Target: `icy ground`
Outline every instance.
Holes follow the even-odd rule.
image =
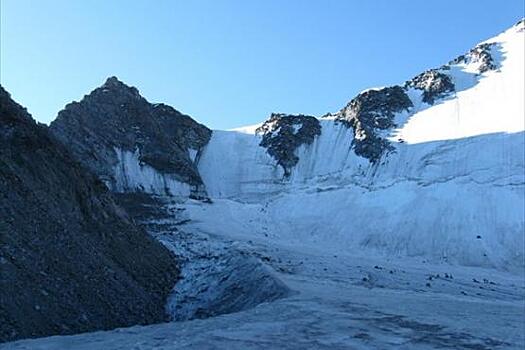
[[[217,289],[235,294],[235,287],[228,286],[228,277],[242,280],[242,284],[253,282],[250,290],[265,289],[260,283],[259,274],[279,292],[281,280],[290,290],[278,299],[254,305],[240,297],[248,309],[224,315],[228,310],[216,310],[219,316],[143,327],[139,326],[111,331],[21,341],[1,345],[1,349],[265,349],[271,348],[294,349],[376,349],[380,348],[423,349],[522,349],[525,345],[524,333],[525,283],[523,275],[489,269],[429,263],[422,259],[370,257],[344,253],[321,244],[300,244],[282,239],[268,239],[263,229],[265,222],[255,222],[246,214],[231,224],[236,231],[214,230],[216,217],[208,211],[220,211],[233,205],[230,200],[219,200],[212,204],[189,201],[183,205],[170,203],[174,216],[156,220],[158,238],[186,259],[183,264],[183,275],[190,281],[186,291],[179,285],[179,292],[194,294],[188,299],[171,300],[170,311],[177,310],[177,300],[184,316],[201,306],[212,309],[218,305],[209,305],[209,297],[223,299]],[[252,261],[248,272],[231,276],[236,267],[246,269],[246,261]],[[261,302],[267,296],[263,295],[253,303]],[[203,284],[211,285],[210,289],[202,288]]]

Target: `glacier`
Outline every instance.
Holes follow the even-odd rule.
[[[209,144],[189,157],[196,163],[211,203],[185,198],[189,189],[139,165],[137,154],[121,152],[115,172],[121,191],[135,187],[157,195],[180,194],[166,201],[175,214],[151,224],[177,227],[156,237],[181,258],[184,280],[175,287],[166,308],[178,322],[0,344],[0,349],[231,349],[372,349],[383,348],[452,349],[522,349],[525,345],[523,329],[525,217],[524,21],[488,41],[496,69],[480,72],[480,62],[475,60],[450,62],[447,72],[457,89],[429,104],[423,101],[422,91],[410,87],[407,91],[413,107],[395,115],[396,128],[382,132],[394,148],[375,163],[353,152],[353,131],[332,114],[319,118],[322,133],[310,144],[301,145],[295,152],[299,159],[288,177],[260,144],[263,136],[256,131],[260,125],[213,132]],[[220,311],[221,298],[240,280],[250,292],[233,294],[241,307]],[[264,285],[276,293],[269,297],[255,291]],[[215,307],[212,317],[197,317]]]
[[[410,111],[397,114],[395,118],[398,127],[386,133],[396,152],[384,156],[379,164],[374,164],[352,152],[353,135],[350,129],[332,117],[320,118],[322,132],[312,144],[300,146],[295,153],[300,159],[288,179],[260,145],[261,137],[254,127],[228,131],[215,131],[200,157],[198,168],[210,196],[242,203],[258,203],[263,209],[271,232],[279,232],[283,240],[293,237],[298,245],[306,240],[357,253],[368,248],[376,254],[419,257],[471,266],[479,266],[518,271],[523,268],[524,250],[524,217],[525,154],[524,67],[523,32],[515,27],[486,42],[497,43],[492,50],[497,69],[477,74],[478,62],[451,64],[449,73],[458,91],[440,100],[434,106],[423,102],[420,91],[412,88],[407,91],[413,105]],[[240,205],[234,211],[243,212]]]

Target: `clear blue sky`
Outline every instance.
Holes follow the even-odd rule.
[[[107,76],[115,75],[128,84],[136,86],[149,101],[167,103],[213,128],[229,128],[263,121],[272,111],[318,115],[337,110],[364,88],[400,83],[424,70],[444,63],[482,41],[508,28],[524,16],[524,0],[230,0],[173,0],[169,1],[133,0],[1,0],[0,82],[18,102],[26,106],[37,120],[49,123],[64,105],[81,97],[103,83]]]

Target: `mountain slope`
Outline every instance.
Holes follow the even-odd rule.
[[[487,41],[439,68],[427,71],[399,86],[364,91],[339,112],[320,118],[320,133],[310,142],[296,144],[294,166],[284,169],[273,155],[291,142],[284,142],[281,128],[252,129],[248,131],[215,131],[198,162],[198,168],[210,197],[257,203],[265,208],[265,221],[269,223],[268,231],[279,233],[276,238],[295,244],[322,244],[337,249],[359,252],[363,249],[383,255],[415,256],[469,265],[516,269],[523,267],[524,249],[524,145],[524,25],[522,21],[504,33]],[[295,130],[300,131],[303,124],[294,117]],[[264,146],[273,140],[275,145],[270,153]]]
[[[179,257],[182,278],[169,297],[168,308],[174,320],[194,320],[64,337],[56,337],[3,344],[2,349],[173,348],[292,349],[405,348],[438,349],[523,349],[524,247],[525,134],[523,130],[524,58],[524,24],[523,20],[503,34],[481,44],[443,66],[425,72],[400,85],[363,91],[339,111],[320,118],[301,115],[274,114],[262,124],[230,131],[215,131],[196,157],[190,157],[212,201],[201,201],[184,198],[185,191],[159,191],[148,176],[135,176],[133,186],[119,187],[106,181],[113,190],[150,192],[180,196],[152,200],[147,195],[125,194],[119,195],[145,228]],[[163,172],[142,161],[140,150],[130,157],[117,159],[117,166],[103,158],[102,164],[113,177],[126,179],[132,167],[134,175],[146,172],[164,182]],[[134,116],[105,114],[106,118],[122,118],[121,124],[110,121],[108,125],[126,129]],[[93,144],[80,139],[87,151]],[[107,111],[120,106],[103,107]]]
[[[268,231],[279,232],[280,240],[302,244],[322,241],[325,246],[356,252],[366,251],[389,256],[414,256],[444,262],[509,269],[522,268],[524,255],[523,238],[525,204],[523,199],[524,177],[524,21],[520,22],[505,32],[484,42],[440,67],[426,71],[400,85],[364,90],[338,112],[318,118],[302,115],[273,114],[270,119],[256,127],[229,131],[211,131],[169,107],[149,104],[137,91],[112,78],[81,101],[67,106],[50,128],[74,153],[81,162],[94,170],[113,191],[144,191],[149,193],[212,198],[254,203],[266,209],[259,214],[268,224]]]
[[[211,131],[187,116],[164,104],[151,104],[141,96],[136,88],[128,86],[111,76],[104,84],[87,95],[79,102],[73,102],[60,111],[56,120],[51,123],[50,129],[57,138],[61,140],[82,163],[100,177],[111,189],[119,192],[141,190],[161,194],[179,194],[201,197],[205,195],[200,176],[194,164],[200,149],[208,142]]]
[[[0,341],[39,336],[74,333],[165,321],[166,317],[164,309],[165,300],[178,276],[178,271],[172,254],[134,225],[125,212],[116,205],[103,184],[78,164],[66,148],[53,138],[45,126],[37,125],[25,109],[15,103],[4,89],[0,86]]]

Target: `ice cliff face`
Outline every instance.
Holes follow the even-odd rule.
[[[359,251],[365,248],[380,254],[414,256],[469,265],[513,268],[523,266],[524,180],[524,24],[520,22],[502,34],[487,41],[439,68],[429,70],[398,86],[369,90],[360,94],[339,112],[319,118],[319,127],[304,142],[294,136],[300,121],[273,116],[259,128],[247,128],[229,131],[214,131],[198,162],[198,168],[210,197],[262,204],[271,231],[298,238],[297,244],[322,238],[323,243],[344,249]],[[279,120],[289,121],[284,129],[277,124]]]
[[[372,172],[377,176],[384,177],[389,171],[387,166],[379,166],[379,163],[393,163],[399,156],[400,151],[416,148],[413,144],[435,141],[445,141],[502,132],[514,133],[523,131],[523,74],[523,29],[522,21],[506,32],[477,46],[465,54],[438,68],[429,70],[409,80],[402,85],[364,91],[353,99],[341,111],[319,118],[319,124],[312,122],[315,126],[303,140],[297,131],[301,131],[301,116],[287,116],[283,114],[274,114],[258,128],[241,128],[237,130],[215,132],[199,161],[198,167],[208,190],[216,195],[215,186],[226,197],[224,180],[238,174],[234,180],[240,187],[253,185],[258,177],[261,183],[293,183],[319,177],[352,176]],[[228,164],[227,169],[218,169],[216,153],[224,154],[220,158]],[[284,174],[278,169],[272,172],[265,168],[282,164],[287,163]],[[216,168],[216,181],[206,174]],[[269,156],[260,155],[260,146],[265,147]],[[258,169],[261,176],[255,175]]]
[[[151,104],[141,96],[136,88],[128,86],[111,76],[101,87],[94,90],[80,101],[67,105],[50,127],[55,136],[68,146],[78,159],[101,178],[114,191],[143,191],[161,194],[203,197],[205,193],[201,178],[195,166],[195,161],[204,145],[209,141],[211,130],[197,123],[191,118],[164,104]]]

